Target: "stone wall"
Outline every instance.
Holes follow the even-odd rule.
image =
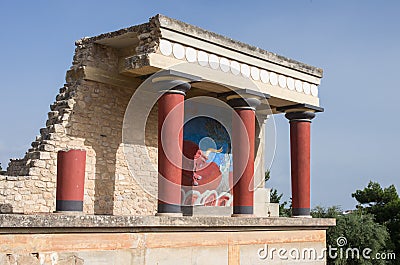
[[[40,134],[22,159],[12,159],[7,169],[6,176],[0,176],[0,205],[11,204],[14,212],[51,212],[55,210],[55,190],[57,170],[57,152],[61,150],[78,148],[87,150],[87,159],[85,179],[84,213],[107,214],[154,214],[156,207],[156,199],[148,194],[138,185],[130,172],[124,158],[122,139],[122,127],[125,111],[130,99],[140,82],[134,78],[120,77],[118,72],[119,58],[120,54],[133,53],[128,49],[120,50],[94,43],[83,44],[84,41],[78,41],[71,69],[66,73],[66,83],[60,90],[55,102],[51,105],[46,126],[40,130]],[[153,139],[157,140],[157,110],[153,109],[146,130],[148,146],[137,146],[141,150],[148,150],[155,164],[157,163],[157,149]],[[153,165],[144,168],[138,159],[136,166],[143,176],[157,178],[156,169]],[[88,78],[88,68],[95,74],[91,74],[97,78]],[[106,72],[111,78],[104,78]]]
[[[307,231],[295,230],[293,231],[263,231],[209,232],[205,231],[191,232],[154,232],[122,233],[118,232],[106,233],[82,233],[19,235],[17,237],[0,235],[0,238],[13,247],[19,246],[20,252],[16,252],[6,247],[0,247],[0,265],[97,265],[101,264],[114,265],[150,265],[159,264],[168,265],[172,264],[201,265],[215,264],[222,265],[259,265],[270,264],[274,265],[293,264],[317,264],[322,265],[326,264],[325,257],[319,258],[324,252],[326,236],[324,230],[311,230]],[[299,258],[291,258],[289,251],[299,250]],[[281,259],[276,252],[280,249],[284,249],[288,252]],[[260,252],[260,248],[269,251],[268,257],[263,258],[264,252]],[[275,253],[271,256],[271,249],[275,249]]]
[[[42,177],[40,180],[38,176],[0,176],[0,196],[1,200],[0,205],[0,213],[19,212],[49,212],[54,208],[55,188],[55,183],[52,178]]]
[[[335,224],[335,219],[319,218],[247,218],[201,217],[119,216],[90,215],[72,216],[58,214],[46,215],[0,215],[0,265],[19,264],[70,265],[83,264],[87,265],[112,264],[118,265],[190,264],[246,265],[267,264],[326,264],[326,259],[322,254],[325,247],[326,228]],[[311,253],[311,249],[315,250],[311,256],[300,254],[298,258],[292,252],[292,248],[302,253]],[[281,255],[288,259],[280,258],[276,250],[284,247],[287,252]],[[259,250],[264,249],[270,253],[267,258],[265,252]]]

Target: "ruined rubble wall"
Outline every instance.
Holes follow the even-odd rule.
[[[23,158],[11,160],[5,176],[0,177],[0,205],[11,205],[14,212],[51,212],[55,210],[55,193],[57,166],[57,151],[65,149],[83,149],[87,151],[87,157],[85,179],[84,212],[98,214],[136,214],[141,215],[154,214],[156,207],[156,199],[147,194],[137,183],[129,170],[123,153],[122,134],[122,127],[125,110],[136,87],[124,87],[120,85],[116,85],[88,80],[81,74],[83,67],[88,67],[118,74],[118,50],[103,45],[78,41],[71,69],[67,72],[66,83],[60,90],[55,102],[50,106],[46,127],[41,129],[32,146]],[[139,155],[148,152],[156,165],[157,161],[157,148],[153,141],[157,138],[157,111],[155,108],[150,115],[146,130],[149,146],[137,146],[138,158],[136,162],[138,172],[151,181],[156,180],[157,175],[155,165],[143,165]]]

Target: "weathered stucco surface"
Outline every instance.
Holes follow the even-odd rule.
[[[0,265],[19,264],[23,265],[32,264],[63,264],[67,265],[78,264],[92,265],[105,264],[130,264],[135,265],[150,264],[209,264],[212,257],[212,263],[219,264],[250,264],[283,264],[281,259],[277,257],[273,259],[260,259],[257,252],[267,244],[269,248],[298,248],[300,252],[305,248],[313,248],[320,254],[325,245],[325,228],[335,224],[333,219],[259,218],[189,217],[175,218],[171,217],[141,216],[129,216],[59,215],[55,214],[47,215],[13,215],[0,215]],[[324,260],[305,259],[295,261],[308,264],[325,264]]]
[[[325,243],[325,230],[310,230],[306,232],[295,229],[295,231],[258,231],[236,232],[170,232],[166,233],[156,232],[122,233],[118,232],[108,233],[74,233],[42,234],[0,235],[0,240],[7,244],[1,246],[0,257],[0,265],[16,264],[21,265],[74,265],[78,264],[93,265],[105,264],[110,265],[145,265],[164,264],[206,265],[212,263],[220,265],[290,264],[294,261],[298,264],[326,264],[324,260],[314,260],[314,255],[309,259],[287,260],[280,260],[275,253],[274,259],[261,259],[258,255],[259,249],[266,246],[277,249],[284,248],[288,250],[295,248],[301,251],[306,248],[313,248],[318,256],[322,253]]]

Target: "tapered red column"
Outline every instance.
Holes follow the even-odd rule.
[[[82,150],[68,150],[66,151],[59,151],[57,158],[57,177],[56,200],[56,211],[83,211],[84,186],[86,159],[86,151]]]
[[[249,99],[236,98],[228,101],[228,102],[235,110],[232,121],[232,145],[233,167],[233,180],[234,184],[233,189],[233,216],[242,216],[253,215],[254,211],[254,181],[253,177],[254,173],[255,132],[255,109],[261,102],[257,99],[253,98]]]
[[[183,126],[184,118],[184,101],[185,93],[191,86],[187,83],[183,83],[167,91],[164,91],[162,96],[158,99],[158,171],[159,175],[158,180],[158,215],[181,215],[181,189],[182,167]]]
[[[303,112],[292,112],[285,115],[290,121],[290,138],[291,160],[291,172],[292,194],[292,216],[297,217],[310,217],[310,129],[311,121],[315,116],[314,112],[305,111]]]

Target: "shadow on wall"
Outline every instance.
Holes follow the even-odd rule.
[[[123,119],[126,107],[133,93],[133,90],[121,88],[90,81],[87,81],[80,86],[80,93],[79,98],[83,103],[75,109],[75,120],[68,135],[74,137],[85,138],[84,145],[93,148],[95,157],[91,162],[95,161],[94,172],[88,172],[93,180],[94,173],[94,196],[94,214],[113,214],[114,206],[115,179],[117,159],[116,157],[118,149],[122,141],[122,127]]]
[[[114,207],[114,202],[116,163],[116,155],[119,144],[115,143],[115,140],[110,140],[111,135],[107,136],[106,134],[99,134],[98,141],[92,142],[89,140],[85,141],[85,144],[92,146],[96,154],[95,178],[94,201],[94,214],[108,214],[112,215]],[[104,147],[104,144],[109,145]]]

